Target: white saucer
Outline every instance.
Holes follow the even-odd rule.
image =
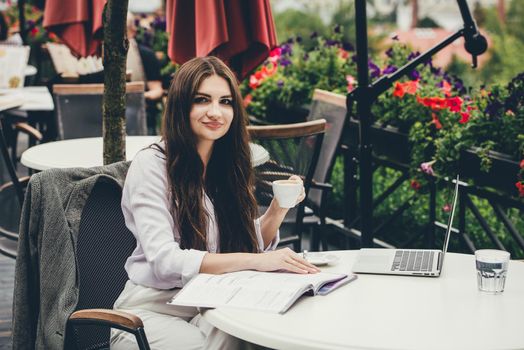
[[[321,266],[330,264],[334,264],[339,261],[339,257],[335,255],[327,253],[317,252],[308,252],[307,255],[307,261],[312,264],[317,266]]]

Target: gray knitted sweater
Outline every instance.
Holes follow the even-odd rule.
[[[102,177],[116,182],[122,187],[129,166],[129,162],[119,162],[107,166],[90,168],[52,169],[33,175],[27,189],[21,216],[19,243],[16,264],[13,303],[13,349],[63,349],[67,319],[76,308],[78,296],[78,282],[76,274],[76,244],[82,210],[95,183]]]

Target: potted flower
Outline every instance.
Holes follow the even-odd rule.
[[[318,42],[312,50],[305,50],[302,44],[302,39],[298,37],[289,40],[272,51],[268,60],[257,69],[241,86],[248,112],[252,116],[275,123],[281,123],[303,121],[308,114],[307,106],[315,88],[336,92],[345,93],[354,87],[353,76],[356,71],[356,65],[352,58],[353,45],[341,41],[341,28],[338,26],[334,28],[333,35],[330,39],[325,39],[312,32],[311,37]]]

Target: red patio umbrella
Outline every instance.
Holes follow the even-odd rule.
[[[169,57],[174,61],[181,64],[195,57],[214,55],[226,61],[236,72],[239,79],[243,79],[267,57],[269,53],[277,44],[277,40],[269,0],[167,0],[166,7],[167,30],[170,34],[168,50]]]
[[[80,56],[88,56],[96,53],[101,41],[101,31],[103,26],[102,19],[102,13],[106,0],[46,0],[44,12],[43,26],[48,30],[55,34],[70,48],[72,52]]]

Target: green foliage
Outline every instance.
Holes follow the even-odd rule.
[[[292,9],[288,9],[282,12],[274,14],[274,20],[279,41],[281,42],[285,42],[289,39],[295,39],[298,37],[303,40],[303,44],[306,48],[310,48],[314,46],[317,40],[309,38],[314,31],[321,36],[325,35],[328,31],[318,13],[317,9],[313,8],[310,8],[303,11]]]

